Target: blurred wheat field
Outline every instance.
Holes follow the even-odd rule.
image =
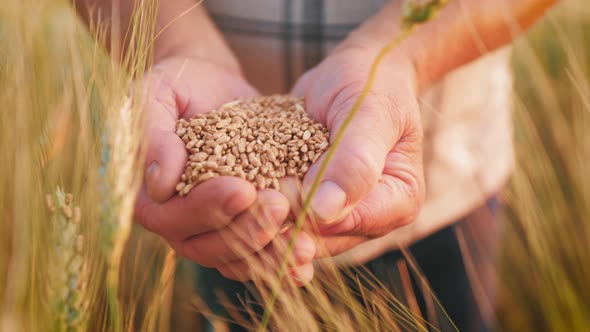
[[[590,251],[590,167],[590,14],[586,1],[565,1],[558,10],[554,11],[543,23],[532,30],[527,37],[516,44],[514,53],[515,105],[516,170],[506,195],[508,201],[507,220],[500,271],[500,301],[498,317],[500,327],[507,331],[585,331],[590,327],[590,272],[588,255]]]
[[[148,20],[155,14],[149,6],[141,7],[134,22],[136,43],[144,47],[124,57],[124,66],[117,66],[86,30],[67,1],[0,2],[0,137],[0,185],[0,331],[157,331],[198,329],[190,263],[176,258],[163,241],[131,224],[132,203],[138,190],[141,170],[139,104],[130,104],[126,98],[132,80],[149,67],[149,41],[154,32]],[[590,146],[590,10],[585,0],[571,0],[564,3],[514,46],[516,171],[506,192],[506,224],[498,268],[499,308],[495,316],[500,331],[590,331],[590,201],[589,176]],[[371,307],[352,302],[354,295],[335,270],[312,283],[305,297],[296,289],[288,289],[278,298],[278,308],[271,321],[278,330],[318,331],[327,329],[355,331],[378,330],[428,330],[428,325],[391,294],[371,293],[364,294]],[[338,294],[350,308],[333,305],[329,295]],[[49,208],[45,194],[52,196],[53,209]],[[80,220],[74,216],[74,207],[80,207]],[[71,194],[70,201],[57,187]]]

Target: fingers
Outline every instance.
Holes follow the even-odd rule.
[[[284,257],[287,250],[287,244],[292,234],[289,232],[276,240],[263,251],[247,259],[234,261],[221,266],[217,269],[227,278],[244,282],[245,281],[255,279],[261,279],[267,281],[274,281],[278,274],[277,270],[280,266],[281,259],[289,259],[287,273],[298,286],[304,285],[313,279],[314,271],[312,261],[316,253],[316,249],[314,241],[309,235],[304,232],[299,232],[295,239],[292,253],[292,257]]]
[[[328,223],[336,221],[347,212],[367,194],[371,191],[376,184],[383,170],[387,154],[391,151],[399,140],[412,128],[408,114],[417,111],[416,105],[409,100],[402,103],[386,93],[372,93],[365,101],[347,129],[339,146],[336,150],[314,199],[312,203],[312,208],[319,220]],[[327,123],[330,130],[332,144],[337,131],[341,128],[359,93],[350,91],[359,91],[360,86],[352,85],[343,90],[335,99],[328,114]],[[325,158],[325,154],[310,169],[304,180],[304,189],[308,192],[321,164]]]
[[[382,181],[347,215],[340,221],[331,225],[323,226],[320,231],[321,235],[326,236],[336,235],[341,236],[347,235],[360,236],[364,236],[368,238],[373,238],[382,236],[399,227],[406,225],[414,220],[418,215],[424,195],[423,190],[423,185],[418,182],[417,178],[405,180],[389,175],[384,175]]]
[[[140,84],[145,87],[144,109],[147,119],[146,123],[145,140],[147,144],[145,182],[148,196],[155,202],[164,202],[175,194],[175,187],[178,182],[187,159],[187,155],[183,141],[176,134],[176,122],[179,117],[189,118],[198,113],[208,112],[225,103],[240,97],[252,96],[258,94],[242,77],[223,68],[212,64],[196,64],[195,59],[174,59],[156,65]],[[212,80],[204,80],[203,77],[216,77]]]
[[[182,248],[182,254],[188,258],[206,267],[215,267],[233,260],[245,257],[266,247],[278,233],[289,212],[289,204],[286,198],[275,190],[265,190],[258,193],[256,203],[245,212],[237,216],[234,222],[219,230],[195,236],[183,241]]]
[[[152,202],[144,191],[140,194],[136,206],[136,217],[143,226],[171,241],[181,241],[191,236],[219,229],[230,223],[236,216],[249,208],[256,201],[256,191],[252,184],[239,178],[233,177],[219,177],[198,185],[185,197],[176,196],[161,204]]]

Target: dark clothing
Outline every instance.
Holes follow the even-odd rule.
[[[489,329],[483,321],[470,281],[461,247],[461,243],[469,247],[469,228],[478,227],[480,232],[488,232],[491,228],[490,237],[496,232],[499,207],[498,199],[493,198],[477,211],[454,224],[410,246],[408,251],[418,266],[438,300],[459,331],[485,331]],[[387,290],[401,300],[405,298],[401,284],[404,272],[411,281],[413,291],[423,317],[443,331],[456,331],[439,307],[435,305],[436,317],[428,317],[427,301],[432,299],[424,292],[416,275],[402,252],[397,250],[385,254],[365,264],[363,269],[358,269],[358,273],[366,269],[387,288]],[[216,300],[216,292],[222,290],[225,296],[237,307],[241,307],[241,300],[253,297],[244,284],[224,278],[214,269],[199,268],[199,280],[198,287],[199,293],[217,314],[224,315],[224,310]],[[464,248],[469,250],[470,259],[476,260],[476,271],[485,259],[482,254],[492,259],[494,255],[490,252],[484,253],[473,248]],[[493,297],[493,285],[483,283],[486,292]],[[406,262],[407,269],[400,271],[399,266],[400,261]],[[246,329],[233,325],[230,331],[244,331]],[[357,279],[349,281],[351,287],[356,287]],[[258,307],[257,311],[262,315],[262,308]],[[490,278],[483,275],[481,281]],[[492,247],[483,250],[494,250]],[[466,241],[461,241],[461,236]]]

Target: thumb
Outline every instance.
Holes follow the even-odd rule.
[[[336,149],[328,166],[318,190],[312,201],[312,209],[319,221],[328,224],[341,219],[376,186],[383,172],[387,156],[407,130],[411,121],[409,115],[416,106],[409,101],[404,105],[398,100],[393,100],[391,95],[380,93],[372,93],[368,97],[346,130],[340,144]],[[345,89],[334,100],[328,112],[327,125],[331,133],[330,141],[333,145],[336,134],[341,128],[355,101],[357,94],[347,94]],[[304,179],[303,186],[305,192],[309,192],[310,187],[326,157],[325,153],[312,167]]]
[[[162,203],[174,195],[176,185],[183,171],[187,158],[184,141],[176,134],[176,123],[178,116],[175,93],[170,87],[156,81],[150,89],[152,93],[147,96],[145,108],[146,115],[145,140],[147,144],[144,179],[148,196],[155,202]]]

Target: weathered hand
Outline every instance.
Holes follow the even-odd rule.
[[[401,56],[391,55],[379,68],[375,82],[361,108],[346,131],[343,139],[328,167],[318,191],[312,203],[312,209],[319,222],[320,235],[319,239],[328,250],[321,254],[334,255],[347,250],[369,239],[384,235],[396,228],[412,222],[419,212],[424,196],[424,186],[422,156],[422,126],[416,99],[413,66]],[[305,74],[296,85],[293,93],[306,98],[307,110],[313,118],[327,125],[331,133],[331,142],[360,94],[368,76],[370,66],[378,52],[358,47],[337,50],[316,67]],[[304,192],[308,191],[325,157],[325,153],[310,169],[303,182]]]
[[[165,60],[154,66],[151,73],[144,82],[148,92],[144,108],[147,113],[146,138],[147,145],[146,168],[144,184],[136,206],[136,217],[143,226],[165,238],[178,253],[204,266],[216,268],[229,278],[246,281],[251,275],[252,260],[262,256],[279,257],[283,247],[272,244],[283,237],[279,231],[289,212],[289,203],[282,194],[274,190],[257,191],[250,183],[235,177],[219,177],[197,186],[185,197],[175,195],[175,187],[179,180],[187,160],[187,155],[183,141],[175,134],[177,119],[181,117],[187,119],[200,112],[208,112],[224,103],[240,97],[254,96],[258,93],[245,81],[239,72],[203,59],[174,57]],[[297,239],[295,249],[296,263],[292,268],[292,273],[297,275],[303,283],[313,277],[313,268],[310,263],[315,253],[314,243],[308,235],[301,233]]]

